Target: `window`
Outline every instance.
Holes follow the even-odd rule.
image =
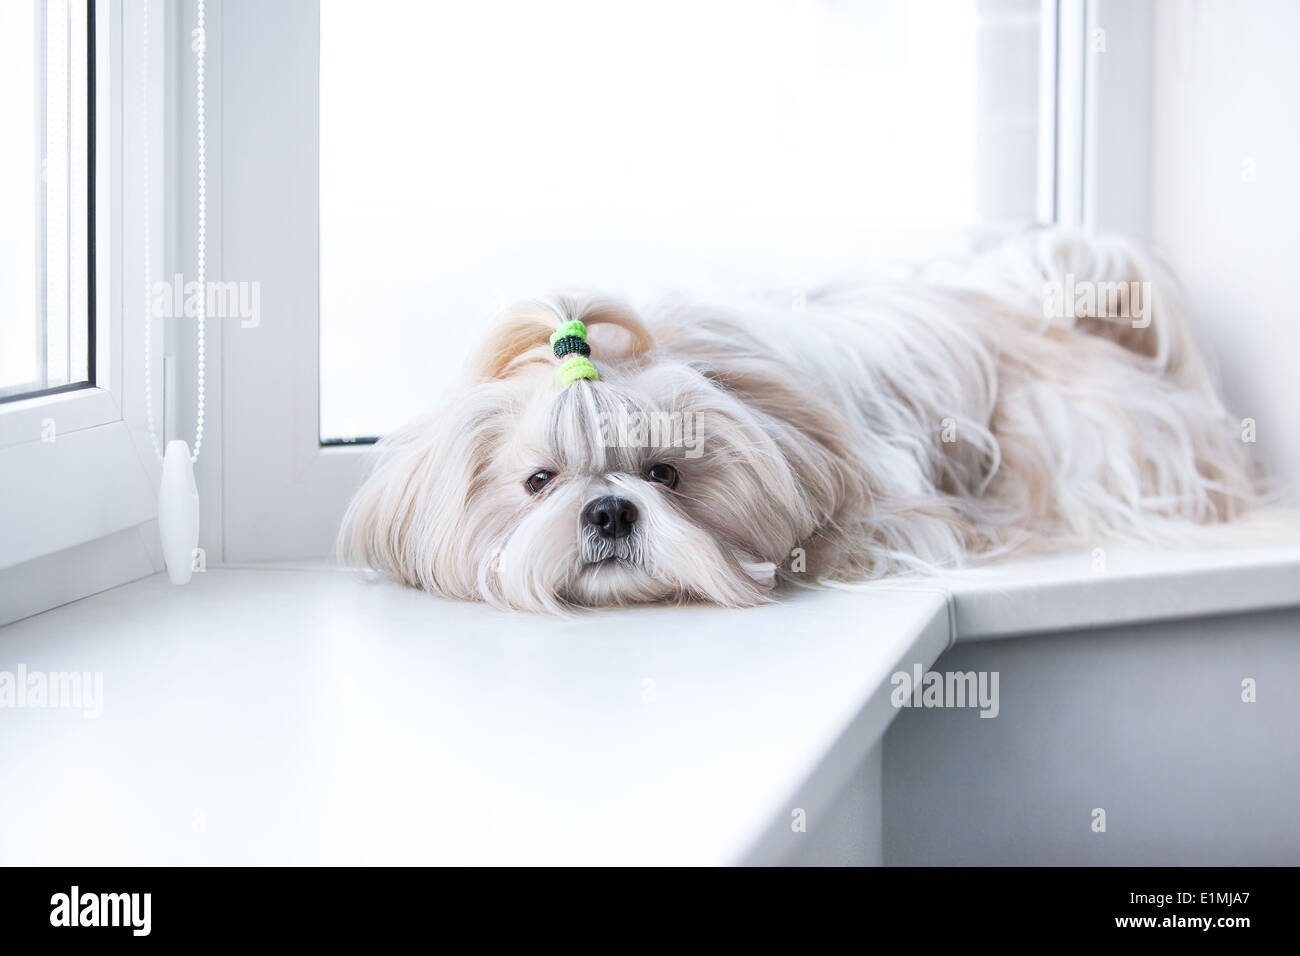
[[[987,229],[1033,221],[1037,200],[1040,21],[1038,0],[946,0],[942,2],[666,2],[647,5],[577,1],[429,3],[422,0],[324,1],[320,24],[320,434],[325,441],[377,436],[436,403],[460,349],[506,303],[559,290],[588,289],[618,295],[644,308],[668,292],[706,295],[758,288],[801,288],[880,267],[908,252],[949,251],[976,227]]]
[[[77,0],[46,0],[0,4],[0,117],[7,141],[0,155],[0,402],[94,384],[94,325],[93,140],[91,135],[93,91],[93,18],[91,5]]]
[[[371,440],[441,401],[448,379],[498,309],[517,299],[584,286],[646,305],[667,292],[709,296],[758,287],[797,290],[840,277],[895,270],[900,261],[966,251],[1013,229],[1081,207],[1083,172],[1082,0],[883,0],[613,4],[567,0],[551,3],[288,0],[274,4],[224,4],[210,9],[209,116],[240,118],[209,130],[209,168],[219,209],[208,216],[211,280],[261,283],[261,322],[226,326],[221,346],[221,402],[221,547],[226,562],[286,560],[330,554],[341,513],[363,474]]]
[[[4,501],[4,524],[0,539],[0,620],[11,620],[151,572],[155,566],[141,528],[156,515],[156,464],[141,454],[149,448],[137,417],[144,389],[143,377],[126,354],[140,355],[139,315],[122,312],[123,247],[135,249],[139,216],[123,215],[124,194],[136,202],[139,183],[127,183],[121,117],[132,107],[139,112],[138,85],[122,83],[122,4],[108,0],[30,0],[0,4],[0,114],[5,134],[0,177],[0,501]],[[134,252],[134,273],[140,274],[139,254]]]

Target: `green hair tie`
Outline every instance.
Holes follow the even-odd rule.
[[[555,355],[562,363],[557,370],[557,379],[561,385],[566,387],[576,381],[583,379],[598,381],[599,375],[595,367],[589,360],[590,348],[586,340],[586,327],[581,321],[571,320],[560,324],[550,337],[550,343]]]
[[[599,373],[589,359],[581,355],[573,355],[558,368],[556,375],[561,385],[566,387],[576,381],[583,379],[599,381]]]
[[[566,337],[575,337],[585,341],[587,332],[585,325],[579,320],[569,320],[559,325],[550,337],[550,344],[553,348],[559,340]]]

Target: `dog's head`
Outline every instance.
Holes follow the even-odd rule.
[[[824,521],[836,493],[837,467],[796,427],[766,411],[763,405],[800,404],[778,384],[742,371],[730,382],[696,357],[657,345],[644,325],[624,308],[600,303],[517,308],[495,331],[472,366],[470,381],[441,412],[410,424],[381,443],[377,466],[348,509],[340,539],[345,559],[386,571],[410,586],[516,609],[547,610],[665,600],[700,600],[732,607],[762,603],[795,547]],[[600,379],[560,384],[548,338],[559,321],[584,321]]]

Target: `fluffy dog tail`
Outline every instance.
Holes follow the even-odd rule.
[[[1040,509],[1083,537],[1130,533],[1148,537],[1167,519],[1208,523],[1234,518],[1260,503],[1260,487],[1238,422],[1224,408],[1211,366],[1196,345],[1186,315],[1183,292],[1167,265],[1141,245],[1119,237],[1091,237],[1056,227],[1019,236],[974,260],[966,274],[947,278],[1015,322],[999,340],[1001,390],[996,428],[1004,453],[1028,481],[1024,496],[1046,499]]]
[[[1146,360],[1154,373],[1171,377],[1185,387],[1215,391],[1214,376],[1192,338],[1187,322],[1183,289],[1168,266],[1159,257],[1137,242],[1115,236],[1087,236],[1076,230],[1058,227],[1025,233],[976,258],[961,281],[1021,315],[1040,317],[1045,327],[1068,328],[1106,338]]]

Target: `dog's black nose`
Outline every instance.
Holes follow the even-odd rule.
[[[625,498],[613,496],[605,496],[594,500],[587,505],[583,512],[584,521],[595,528],[602,537],[610,539],[624,538],[630,534],[638,516],[635,506]]]

